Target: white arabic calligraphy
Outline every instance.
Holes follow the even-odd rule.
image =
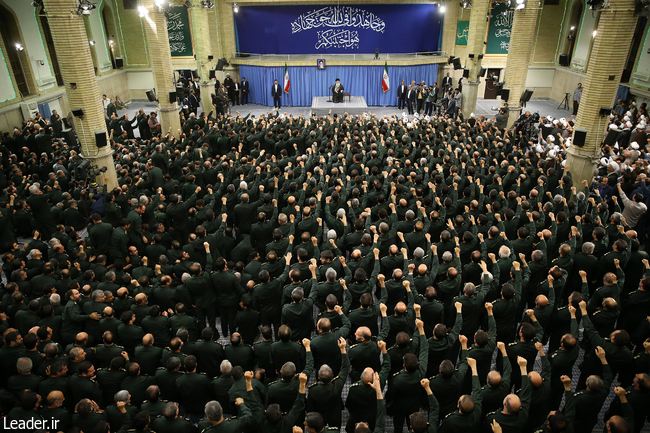
[[[173,13],[168,17],[167,21],[167,25],[168,31],[182,30],[184,28],[184,24],[182,20],[181,19],[181,14],[179,13]]]
[[[171,53],[183,52],[187,49],[186,48],[185,42],[170,42],[170,49]]]
[[[177,41],[182,41],[184,40],[184,36],[183,32],[179,32],[181,31],[177,32],[170,32],[168,33],[169,39],[170,42]]]
[[[500,48],[505,50],[508,51],[509,49],[509,42],[507,41],[501,41],[500,44]]]
[[[497,37],[505,37],[510,38],[511,34],[511,29],[503,28],[505,29],[497,29],[494,34],[496,38]]]
[[[385,22],[374,14],[363,9],[346,6],[328,6],[320,9],[313,10],[299,16],[295,21],[291,23],[292,29],[292,33],[297,33],[304,30],[321,27],[352,27],[371,30],[377,32],[384,32],[385,26]]]
[[[315,49],[326,48],[359,48],[359,40],[357,31],[351,31],[343,29],[332,29],[334,30],[318,31],[318,39],[315,45]]]
[[[508,12],[505,16],[502,14],[498,14],[496,18],[495,19],[495,27],[504,27],[511,28],[512,26],[514,16],[514,12],[512,11],[508,11]]]

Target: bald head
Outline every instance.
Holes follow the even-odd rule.
[[[372,383],[374,374],[374,370],[370,367],[366,367],[362,372],[361,375],[361,379],[364,384],[368,384]]]
[[[406,304],[403,302],[398,302],[395,308],[395,313],[401,315],[406,313]]]
[[[510,394],[505,397],[503,404],[503,412],[507,414],[516,414],[519,410],[521,406],[521,402],[518,396],[514,394]]]
[[[542,385],[543,381],[541,376],[538,372],[534,371],[531,372],[527,374],[531,383],[531,386],[535,389],[539,388]]]
[[[58,391],[52,391],[47,395],[46,404],[48,408],[55,408],[61,406],[64,400],[64,396],[62,392]]]
[[[497,371],[490,371],[487,376],[487,383],[491,388],[495,388],[499,386],[501,384],[502,378],[499,372]]]
[[[469,414],[473,412],[475,405],[474,401],[470,395],[464,395],[459,398],[458,405],[458,407],[459,411],[463,414]]]
[[[360,343],[364,343],[370,341],[372,335],[371,330],[367,327],[363,326],[358,328],[355,334],[356,341]]]
[[[615,309],[617,305],[617,303],[615,299],[611,297],[610,297],[603,299],[603,304],[602,304],[604,309],[610,311]]]
[[[535,302],[537,307],[546,307],[548,304],[548,298],[544,295],[538,295]]]
[[[147,334],[143,337],[142,341],[144,346],[150,346],[153,344],[154,340],[153,335],[151,334]]]
[[[626,421],[622,417],[618,415],[613,415],[606,423],[606,431],[611,432],[629,432],[628,427]]]

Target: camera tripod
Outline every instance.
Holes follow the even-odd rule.
[[[558,105],[558,109],[562,108],[566,110],[569,110],[569,92],[565,93],[565,96],[562,102]]]

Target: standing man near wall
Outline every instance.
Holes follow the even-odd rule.
[[[578,83],[573,95],[573,115],[577,115],[578,110],[581,97],[582,93],[582,84]]]
[[[246,79],[246,77],[242,77],[241,86],[241,105],[247,105],[248,103],[249,87],[249,83]]]
[[[407,88],[406,88],[404,80],[402,80],[400,86],[399,86],[397,91],[398,103],[398,109],[401,110],[405,108],[406,106],[406,100]]]
[[[274,103],[274,108],[281,109],[281,106],[282,88],[279,86],[277,78],[275,81],[274,79],[274,85],[272,86],[272,90],[271,92]]]

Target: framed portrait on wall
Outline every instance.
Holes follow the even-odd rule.
[[[325,61],[324,59],[318,59],[317,62],[317,69],[322,70],[324,70],[326,66]]]

